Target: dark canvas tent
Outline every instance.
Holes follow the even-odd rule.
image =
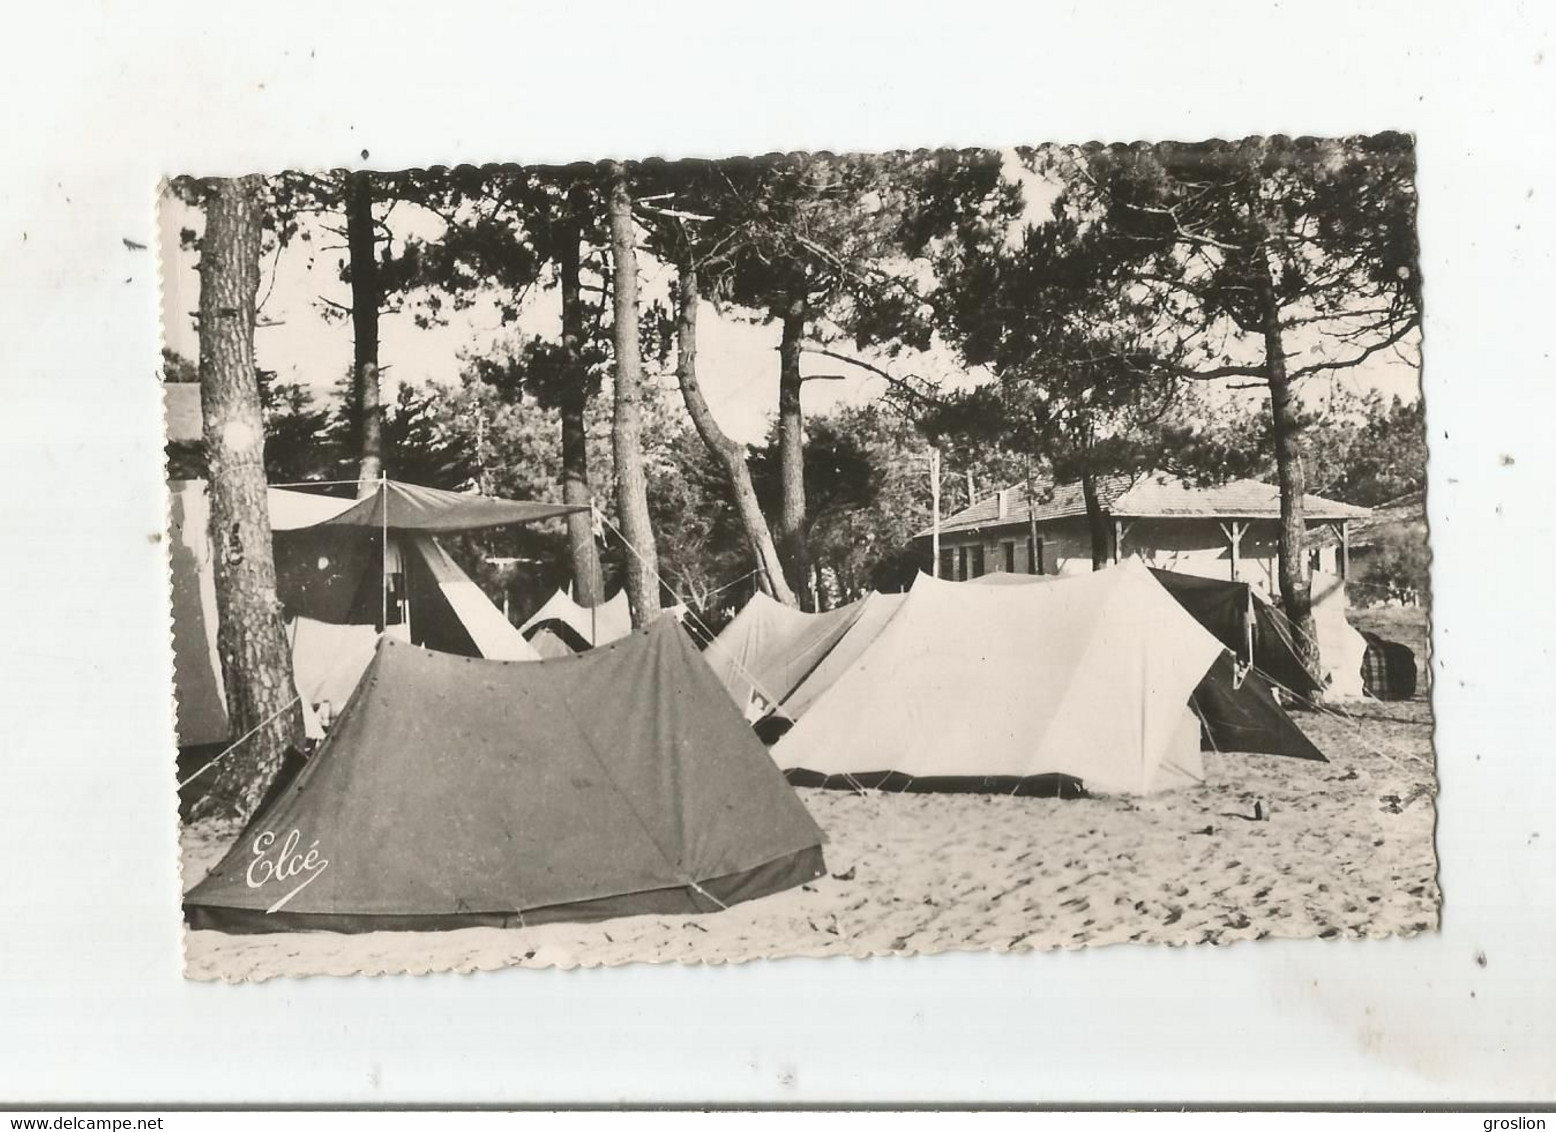
[[[1283,613],[1262,601],[1247,584],[1206,578],[1153,568],[1150,573],[1197,620],[1232,651],[1233,656],[1223,657],[1196,690],[1194,700],[1209,743],[1218,749],[1273,754],[1325,762],[1325,757],[1278,704],[1270,684],[1278,684],[1302,696],[1311,696],[1318,687],[1292,648],[1292,630]]]
[[[798,885],[824,873],[820,831],[674,619],[666,617],[628,637],[573,658],[508,664],[441,654],[383,638],[365,677],[326,742],[294,782],[249,825],[226,858],[184,898],[191,926],[243,932],[286,930],[429,930],[711,911]]]
[[[1252,664],[1268,678],[1303,696],[1311,696],[1319,687],[1306,670],[1292,647],[1293,629],[1284,614],[1261,599],[1247,583],[1216,580],[1152,567],[1150,572],[1177,601],[1237,656],[1244,665]]]

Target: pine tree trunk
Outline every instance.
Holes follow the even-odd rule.
[[[256,733],[224,757],[194,812],[197,817],[218,814],[249,818],[290,748],[300,746],[303,737],[289,651],[278,604],[263,455],[264,431],[254,357],[254,336],[261,242],[260,177],[216,181],[205,206],[206,226],[200,250],[199,361],[204,437],[209,472],[210,526],[218,615],[218,647],[232,737],[235,741],[257,727]]]
[[[724,433],[713,417],[701,389],[696,370],[696,320],[700,295],[695,268],[684,263],[679,269],[677,284],[677,374],[684,401],[697,433],[722,467],[730,484],[737,512],[756,559],[759,583],[769,595],[788,606],[797,607],[798,603],[786,581],[769,526],[760,508],[743,448]]]
[[[561,297],[562,341],[566,370],[560,399],[562,486],[564,503],[587,506],[592,500],[588,457],[586,419],[589,395],[589,376],[582,354],[585,332],[585,321],[580,282],[580,250],[581,238],[579,211],[569,211],[562,234],[558,267]],[[588,608],[602,604],[606,598],[590,512],[569,514],[566,519],[573,571],[575,600]],[[582,209],[581,194],[572,194],[569,210]]]
[[[1253,273],[1255,290],[1262,309],[1266,372],[1270,390],[1272,421],[1280,504],[1278,543],[1279,575],[1284,609],[1295,631],[1297,653],[1310,674],[1322,687],[1322,668],[1311,604],[1311,580],[1304,506],[1305,472],[1303,461],[1302,424],[1286,367],[1281,318],[1267,255],[1263,254]]]
[[[1106,568],[1110,561],[1110,539],[1106,518],[1102,509],[1094,472],[1088,467],[1083,469],[1081,476],[1083,495],[1089,527],[1092,563],[1094,572]]]
[[[810,562],[806,534],[806,497],[804,479],[804,446],[800,359],[806,320],[803,300],[793,300],[783,314],[780,350],[780,372],[778,436],[781,490],[781,506],[778,527],[778,546],[783,559],[787,581],[791,591],[799,595],[804,609],[814,610],[814,601],[810,584]]]
[[[638,285],[632,203],[624,169],[617,162],[609,166],[610,182],[608,209],[613,270],[613,340],[615,359],[613,445],[615,461],[617,501],[622,533],[628,545],[625,566],[627,591],[635,628],[651,622],[660,611],[657,553],[648,509],[645,471],[643,466],[640,404],[642,380],[638,316]]]
[[[359,446],[359,472],[358,497],[367,497],[376,490],[375,482],[382,474],[382,411],[379,380],[379,318],[381,299],[379,282],[371,174],[365,171],[346,174],[345,196],[353,329],[354,335],[353,390]]]

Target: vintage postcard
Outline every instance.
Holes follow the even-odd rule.
[[[1429,592],[1414,139],[1384,135],[751,157],[172,177],[160,199],[170,576],[186,975],[205,979],[998,950],[1398,936],[1437,928],[1436,788],[1428,662]]]

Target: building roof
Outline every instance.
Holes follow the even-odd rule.
[[[1278,488],[1255,480],[1237,480],[1204,488],[1170,476],[1102,476],[1096,485],[1104,513],[1114,518],[1277,518],[1280,513]],[[1029,509],[1026,486],[1022,483],[984,497],[941,522],[941,534],[1027,525],[1032,518],[1042,522],[1085,514],[1084,494],[1079,483],[1057,484],[1040,480],[1036,485],[1036,506]],[[1371,513],[1365,509],[1309,494],[1303,498],[1308,521],[1362,519]],[[929,537],[932,532],[928,527],[914,537]]]
[[[1424,526],[1426,519],[1424,505],[1424,490],[1417,490],[1380,504],[1354,526],[1350,538],[1351,547],[1367,546],[1373,543],[1380,532],[1387,528],[1419,524]]]
[[[165,411],[165,441],[172,443],[197,443],[203,440],[203,424],[199,382],[165,382],[163,386]]]

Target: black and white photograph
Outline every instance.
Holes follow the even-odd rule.
[[[1400,131],[1311,138],[1274,133],[1229,140],[1043,142],[986,148],[378,168],[367,150],[353,168],[169,177],[158,196],[169,575],[185,971],[194,980],[893,955],[1409,937],[1439,926],[1433,731],[1416,139]]]

